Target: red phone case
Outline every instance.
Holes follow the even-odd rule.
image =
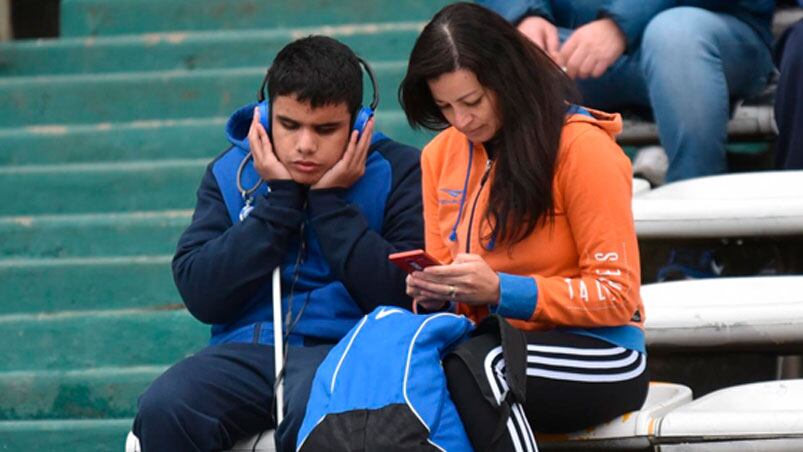
[[[422,250],[418,250],[396,253],[389,255],[389,260],[410,274],[415,271],[420,271],[429,266],[438,265],[442,265],[439,261]]]

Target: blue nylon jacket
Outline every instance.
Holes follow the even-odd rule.
[[[679,6],[691,6],[731,14],[750,25],[770,48],[772,42],[771,23],[775,5],[774,0],[650,0],[643,1],[623,0],[587,0],[581,1],[559,0],[478,0],[477,2],[495,11],[515,25],[527,16],[540,16],[549,20],[558,27],[573,29],[601,17],[609,17],[616,22],[626,37],[628,53],[638,47],[644,30],[651,19],[664,10]]]
[[[189,311],[199,320],[212,325],[210,343],[239,342],[273,343],[271,271],[280,264],[283,313],[290,308],[294,325],[288,342],[293,345],[303,345],[307,339],[336,343],[364,316],[380,304],[410,308],[411,300],[405,293],[405,273],[386,259],[393,252],[423,248],[423,224],[418,150],[395,142],[380,133],[374,132],[364,176],[348,189],[311,190],[293,181],[275,181],[261,185],[255,194],[251,213],[241,222],[238,217],[245,203],[236,187],[236,171],[248,151],[246,137],[254,106],[249,104],[233,114],[227,126],[228,139],[234,144],[209,164],[197,193],[197,201],[191,224],[180,237],[172,265],[175,283]],[[243,187],[250,187],[259,179],[251,160],[242,173]]]

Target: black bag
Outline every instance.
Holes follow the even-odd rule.
[[[511,406],[516,403],[524,403],[526,396],[526,369],[527,341],[523,333],[511,325],[503,317],[493,314],[482,321],[470,335],[473,338],[482,338],[486,340],[470,340],[462,344],[446,356],[445,360],[458,359],[469,369],[486,402],[492,406],[499,414],[499,420],[495,428],[491,445],[493,450],[504,450],[499,445],[507,422],[511,415]],[[503,358],[505,362],[504,372],[501,377],[508,389],[504,394],[500,394],[499,390],[491,387],[486,372],[485,360],[488,353],[488,342],[501,345]]]

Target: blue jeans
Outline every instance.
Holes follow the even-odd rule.
[[[605,110],[615,110],[631,107],[651,109],[656,122],[660,140],[670,159],[666,178],[668,182],[725,172],[727,168],[725,147],[731,100],[750,96],[760,91],[766,84],[773,67],[769,48],[751,27],[733,16],[694,7],[675,7],[657,14],[647,25],[638,48],[622,56],[598,79],[579,80],[578,85],[584,97],[584,105]],[[560,37],[563,42],[574,30],[560,28]]]
[[[143,452],[166,451],[215,451],[231,449],[235,442],[274,427],[273,414],[274,359],[272,346],[246,343],[230,343],[206,347],[199,352],[179,362],[157,378],[139,399],[138,410],[132,430],[139,437]],[[313,376],[333,345],[319,345],[306,347],[289,347],[284,379],[285,417],[275,434],[278,452],[295,451],[297,434],[304,416]]]

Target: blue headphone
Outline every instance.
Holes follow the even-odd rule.
[[[356,57],[359,63],[368,75],[371,83],[373,94],[372,102],[369,107],[360,106],[355,117],[353,129],[358,131],[361,136],[369,119],[373,117],[379,102],[379,96],[376,82],[374,74],[369,65],[362,58]],[[269,134],[271,130],[270,123],[270,103],[266,96],[268,77],[267,72],[258,93],[258,107],[260,122]]]

